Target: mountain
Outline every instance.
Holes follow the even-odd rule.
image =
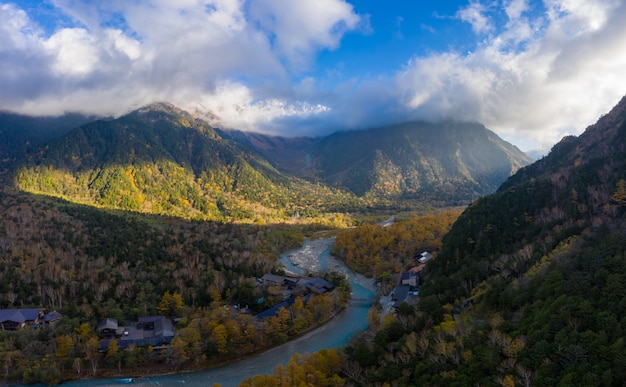
[[[542,385],[618,386],[626,379],[626,274],[626,108],[625,96],[614,108],[578,137],[568,136],[556,145],[546,157],[520,170],[490,195],[480,198],[467,207],[443,239],[441,249],[421,274],[422,282],[417,310],[399,307],[397,320],[383,323],[370,338],[350,346],[346,366],[354,380],[364,385],[386,382],[392,385]]]
[[[30,160],[22,166],[16,174],[16,181],[20,189],[30,192],[59,196],[68,200],[110,208],[171,215],[187,218],[207,219],[225,221],[284,221],[295,215],[307,214],[313,216],[326,212],[331,212],[338,206],[359,203],[354,196],[321,186],[308,183],[278,171],[256,152],[224,138],[208,124],[169,104],[154,104],[113,120],[100,120],[77,127],[62,137],[47,144],[41,153],[31,154]]]
[[[0,112],[0,153],[4,154],[13,155],[20,152],[24,152],[25,148],[29,146],[34,147],[56,138],[60,137],[68,132],[73,128],[93,120],[95,118],[78,114],[67,114],[57,117],[48,117],[50,116],[36,117],[28,116],[7,112]]]
[[[61,197],[71,201],[110,208],[222,221],[293,221],[303,217],[334,217],[331,212],[344,212],[351,209],[411,202],[439,206],[463,204],[482,194],[493,192],[500,183],[529,160],[523,153],[480,125],[450,122],[442,124],[414,123],[354,132],[339,132],[323,138],[290,138],[266,136],[262,134],[220,131],[170,104],[162,103],[148,106],[116,119],[103,119],[76,126],[70,132],[63,123],[78,122],[66,118],[49,128],[48,141],[38,132],[43,149],[35,148],[17,159],[23,162],[15,174],[16,185],[24,191]]]
[[[304,138],[290,139],[242,133],[231,134],[232,138],[253,147],[274,163],[278,168],[308,179],[348,190],[358,196],[386,198],[415,199],[449,205],[458,205],[495,191],[500,184],[514,172],[531,161],[529,157],[512,145],[506,142],[480,124],[453,122],[436,123],[411,122],[404,124],[358,131],[338,132],[323,138]]]
[[[413,196],[433,198],[441,195],[465,200],[493,192],[500,184],[520,167],[529,163],[530,159],[522,152],[479,124],[448,122],[434,124],[425,122],[413,122],[404,124],[361,131],[335,133],[317,143],[312,151],[313,164],[324,182],[345,187],[358,195],[391,196]]]

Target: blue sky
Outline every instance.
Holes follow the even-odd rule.
[[[337,130],[366,128],[412,120],[466,120],[480,122],[523,150],[548,149],[565,134],[578,134],[618,102],[626,92],[626,0],[446,0],[433,2],[405,0],[107,0],[0,0],[0,109],[35,115],[53,115],[72,112],[117,116],[154,101],[169,101],[211,122],[214,126],[288,136],[326,134]]]

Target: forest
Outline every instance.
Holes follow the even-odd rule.
[[[405,220],[395,222],[385,228],[375,224],[366,224],[347,230],[338,233],[331,252],[335,256],[341,259],[354,270],[373,278],[382,284],[384,288],[395,284],[392,276],[416,264],[414,258],[424,251],[437,252],[441,247],[442,240],[460,214],[462,210],[450,209],[424,215],[412,214]]]
[[[289,310],[281,309],[277,315],[259,322],[252,314],[240,312],[246,306],[253,314],[281,302],[280,295],[268,288],[259,286],[256,279],[267,273],[282,273],[276,264],[279,253],[301,245],[305,237],[318,230],[320,226],[259,226],[183,220],[178,218],[97,209],[56,199],[7,191],[0,193],[0,202],[4,211],[0,221],[0,305],[4,308],[40,307],[59,312],[64,316],[54,329],[24,330],[16,332],[0,331],[0,359],[3,365],[2,380],[53,383],[86,375],[101,376],[120,371],[145,368],[167,372],[174,370],[195,369],[231,360],[283,342],[332,316],[344,306],[349,294],[349,286],[343,277],[329,273],[327,279],[335,284],[339,291],[314,297],[305,303],[300,296]],[[158,314],[177,319],[177,334],[168,351],[155,351],[148,347],[133,347],[125,351],[113,344],[103,354],[98,351],[99,340],[95,331],[96,322],[103,318],[114,318],[120,321],[137,321],[137,317]]]

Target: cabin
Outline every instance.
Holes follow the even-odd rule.
[[[45,314],[44,317],[45,324],[49,327],[53,327],[62,317],[62,316],[59,312],[55,311],[51,311],[51,312]]]
[[[262,278],[261,277],[261,282],[266,286],[284,286],[290,288],[295,287],[298,281],[296,278],[282,276],[271,274],[264,274]]]
[[[299,284],[301,284],[308,290],[316,294],[322,294],[334,290],[334,285],[324,279],[315,277],[316,278],[304,278],[300,280]]]
[[[44,310],[39,308],[32,309],[10,309],[0,310],[0,330],[13,331],[17,331],[23,329],[28,326],[37,328],[40,327],[40,323],[44,321]]]

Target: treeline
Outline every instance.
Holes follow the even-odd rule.
[[[58,310],[64,317],[54,330],[26,330],[19,332],[0,332],[0,361],[3,365],[2,378],[6,381],[17,381],[53,383],[87,373],[101,375],[115,371],[147,366],[172,370],[199,366],[235,358],[281,342],[331,316],[345,303],[349,291],[342,276],[330,275],[326,278],[340,288],[339,292],[312,298],[307,304],[299,300],[290,308],[259,323],[251,314],[239,313],[247,307],[254,313],[268,308],[282,300],[280,295],[258,284],[256,279],[267,273],[279,273],[276,264],[279,253],[300,246],[306,234],[317,230],[319,226],[258,226],[189,221],[179,219],[108,211],[18,193],[0,192],[3,215],[0,220],[0,305],[4,308],[42,307],[47,310]],[[135,347],[125,351],[114,348],[101,355],[98,351],[94,329],[98,320],[106,317],[115,318],[122,323],[136,321],[140,316],[160,314],[179,317],[178,334],[167,352]]]
[[[29,328],[16,332],[0,331],[0,359],[4,365],[2,379],[6,382],[45,383],[49,384],[84,377],[103,377],[109,375],[178,371],[200,369],[242,357],[283,342],[333,316],[343,305],[338,297],[328,294],[312,297],[305,303],[302,297],[298,297],[292,306],[280,309],[275,316],[260,320],[248,313],[244,313],[225,302],[215,301],[208,307],[190,307],[183,305],[180,295],[166,293],[159,304],[162,312],[172,318],[171,312],[184,316],[177,325],[176,335],[167,349],[156,349],[151,346],[131,346],[123,350],[116,338],[111,340],[103,351],[100,340],[94,329],[95,323],[79,317],[66,316],[51,329],[45,328],[37,330]],[[176,307],[163,306],[165,300],[172,297],[181,299]]]

